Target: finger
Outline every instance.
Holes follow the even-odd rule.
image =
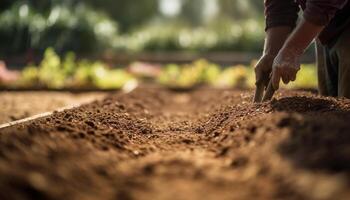
[[[283,83],[286,84],[288,84],[290,79],[289,80],[289,75],[285,70],[281,75]]]
[[[267,101],[271,100],[271,99],[273,96],[275,92],[275,91],[272,85],[272,82],[270,81],[267,88],[266,92],[262,101],[264,102]]]
[[[263,80],[264,89],[266,90],[270,81],[271,77],[271,72],[264,74],[264,82]]]
[[[289,81],[292,82],[296,80],[296,76],[297,72],[295,69],[291,69],[289,73]]]
[[[264,89],[264,85],[262,84],[258,84],[256,87],[254,98],[254,102],[257,103],[261,102],[262,100]]]
[[[275,89],[273,90],[278,90],[279,86],[279,84],[281,77],[280,72],[279,70],[275,68],[273,71],[271,79],[273,88]]]
[[[296,79],[296,73],[292,73],[290,79],[291,81],[295,81]]]
[[[284,83],[287,84],[290,82],[295,80],[296,76],[296,74],[295,70],[290,68],[286,68],[285,71],[284,76],[285,76],[283,80]]]
[[[256,83],[255,81],[256,86],[257,86],[262,83],[263,79],[262,81],[262,71],[256,67],[254,71],[255,71],[255,77]]]

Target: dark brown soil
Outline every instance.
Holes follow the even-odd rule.
[[[18,92],[10,91],[12,92],[0,91],[0,124],[9,122],[21,119],[35,115],[40,113],[52,111],[59,108],[71,105],[86,103],[97,99],[101,99],[107,94],[102,92],[92,92],[76,93],[76,94],[68,92],[41,92],[37,91],[33,92],[26,91]]]
[[[189,92],[172,92],[161,89],[140,89],[128,94],[116,94],[95,102],[22,125],[1,131],[0,138],[0,199],[143,199],[229,199],[350,199],[350,173],[350,100],[319,97],[308,92],[288,91],[281,91],[272,102],[261,104],[251,104],[252,92],[248,91],[201,89]]]

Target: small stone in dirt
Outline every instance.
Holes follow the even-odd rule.
[[[47,186],[47,182],[45,178],[42,174],[34,172],[29,174],[29,181],[30,183],[34,188],[42,190],[46,188]]]
[[[199,126],[199,128],[198,126],[195,130],[196,133],[203,133],[204,132],[204,128],[203,128]]]
[[[124,110],[125,110],[125,106],[123,104],[119,104],[118,107],[119,109]]]
[[[96,127],[94,123],[91,121],[85,121],[85,125],[86,124],[91,127],[94,128]]]
[[[228,151],[229,151],[230,147],[224,147],[218,152],[219,153],[215,156],[220,157],[227,155]]]
[[[231,167],[236,168],[242,167],[246,165],[248,163],[248,159],[246,157],[240,156],[232,160],[231,164],[230,165]]]
[[[189,139],[184,139],[181,141],[187,144],[189,144],[193,143],[193,141]]]
[[[57,128],[58,131],[66,131],[67,129],[67,128],[61,125],[60,124]]]
[[[214,138],[219,136],[220,134],[220,132],[218,131],[214,131],[212,135]]]
[[[288,116],[281,118],[279,122],[278,121],[277,126],[281,128],[289,126],[293,123],[294,119],[292,117]]]
[[[154,165],[150,164],[148,164],[143,167],[143,172],[148,175],[155,173],[154,172]]]
[[[8,117],[12,120],[14,120],[12,121],[19,119],[15,116],[12,115]]]
[[[109,149],[109,147],[105,145],[102,145],[101,148],[103,151],[108,151]]]
[[[64,115],[64,119],[67,119],[71,117],[71,114],[67,113]]]
[[[255,125],[252,125],[248,127],[248,131],[251,133],[255,133],[257,128]]]
[[[141,133],[144,134],[151,134],[152,133],[152,129],[144,128],[142,128]]]

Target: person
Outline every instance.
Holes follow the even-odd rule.
[[[286,84],[296,79],[296,75],[300,68],[300,58],[312,41],[316,39],[317,43],[316,47],[318,73],[319,91],[321,95],[344,97],[350,98],[350,0],[264,0],[265,6],[266,34],[264,50],[262,55],[255,67],[256,83],[257,89],[262,85],[264,89],[270,83],[274,90],[279,89],[280,79]],[[302,17],[297,23],[300,7],[303,11]]]

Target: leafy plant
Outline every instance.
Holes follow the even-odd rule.
[[[85,60],[77,61],[74,53],[71,52],[66,54],[63,60],[58,56],[52,48],[48,48],[44,53],[44,57],[39,66],[30,65],[23,70],[19,84],[23,87],[42,87],[55,89],[68,88],[89,88],[112,89],[118,89],[124,86],[129,81],[135,81],[134,77],[123,69],[111,69],[105,64],[101,62],[92,62]]]

